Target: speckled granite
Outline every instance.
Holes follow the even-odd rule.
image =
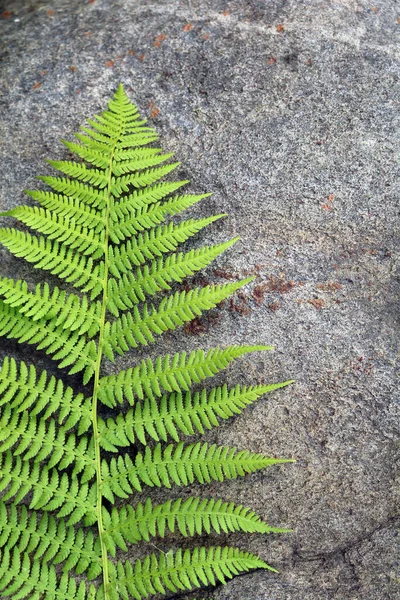
[[[294,534],[277,537],[231,535],[228,542],[255,551],[280,570],[279,575],[259,572],[237,578],[226,586],[195,596],[222,600],[400,600],[399,473],[399,281],[395,266],[399,264],[398,129],[400,6],[392,0],[240,0],[134,1],[79,0],[44,2],[3,1],[0,11],[1,62],[0,67],[0,209],[26,202],[22,189],[36,187],[35,175],[51,171],[43,159],[66,157],[60,138],[68,138],[85,119],[103,107],[120,80],[159,133],[163,146],[181,161],[180,177],[192,179],[192,190],[215,192],[191,213],[195,215],[226,211],[230,216],[199,236],[203,243],[241,234],[242,241],[205,274],[213,282],[254,272],[258,278],[242,294],[194,328],[167,335],[151,353],[232,343],[273,343],[276,352],[242,359],[226,375],[230,382],[257,382],[296,378],[296,385],[265,398],[238,418],[207,435],[207,439],[269,454],[296,457],[299,461],[223,485],[215,484],[197,492],[249,504],[273,524],[295,528]],[[1,273],[37,281],[42,276],[0,249]],[[2,341],[1,351],[32,358],[32,350]],[[132,354],[117,364],[121,367],[136,361]],[[37,356],[37,364],[51,368],[45,356]]]

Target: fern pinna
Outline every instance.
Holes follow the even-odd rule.
[[[0,277],[0,335],[41,348],[71,374],[82,373],[84,393],[75,391],[59,378],[37,370],[35,366],[6,356],[0,369],[0,596],[17,600],[118,600],[137,599],[224,582],[237,573],[257,568],[272,569],[259,558],[245,551],[229,547],[196,547],[149,555],[133,563],[122,557],[128,546],[176,531],[184,536],[237,531],[266,533],[284,531],[268,526],[252,510],[217,499],[181,498],[154,505],[150,500],[135,505],[131,497],[146,486],[180,486],[234,478],[287,460],[266,457],[243,450],[180,440],[217,425],[268,392],[288,384],[203,388],[191,391],[192,386],[221,371],[235,359],[250,352],[271,349],[265,346],[236,346],[178,353],[140,361],[131,368],[106,377],[102,372],[103,359],[114,361],[115,356],[154,341],[163,332],[172,330],[212,308],[251,280],[169,292],[172,284],[178,283],[205,267],[237,240],[177,253],[178,246],[223,215],[163,223],[168,216],[177,215],[209,195],[176,194],[187,182],[162,180],[179,165],[152,143],[158,139],[153,129],[147,127],[121,85],[107,108],[76,135],[79,143],[63,142],[81,161],[49,161],[62,175],[40,177],[51,189],[27,192],[39,205],[21,206],[0,214],[20,220],[27,228],[0,228],[0,241],[9,251],[66,282],[60,288],[45,282],[34,287],[24,281]],[[163,296],[156,307],[147,299],[161,292]]]

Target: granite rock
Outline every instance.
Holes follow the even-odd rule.
[[[3,0],[0,12],[0,107],[0,210],[26,202],[23,190],[36,187],[35,175],[52,172],[43,159],[68,156],[59,140],[70,136],[86,118],[103,109],[119,81],[159,133],[162,145],[182,162],[178,176],[190,179],[192,191],[214,193],[192,212],[193,216],[225,211],[230,216],[206,230],[194,244],[222,240],[240,233],[241,242],[204,274],[209,280],[220,282],[253,273],[255,281],[197,328],[167,335],[146,354],[237,343],[267,343],[275,345],[275,352],[244,358],[228,371],[229,383],[249,383],[297,379],[292,387],[276,392],[206,436],[209,441],[234,445],[272,455],[296,457],[298,463],[274,468],[237,481],[195,490],[206,496],[213,494],[251,506],[272,524],[294,528],[294,533],[278,537],[230,535],[225,541],[255,551],[280,571],[277,576],[264,571],[248,574],[196,597],[234,600],[400,600],[399,475],[399,281],[396,269],[399,263],[398,144],[399,6],[388,0],[170,0],[53,0]],[[41,276],[0,248],[1,273],[40,282]],[[31,359],[33,351],[2,340],[0,354],[9,353]],[[133,353],[117,362],[121,368],[136,361]],[[52,369],[46,356],[38,354],[37,365]],[[156,546],[168,548],[168,539]]]

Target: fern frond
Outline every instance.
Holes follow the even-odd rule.
[[[184,291],[175,293],[162,300],[158,308],[150,308],[145,304],[141,314],[136,306],[133,314],[124,314],[112,323],[107,322],[104,338],[104,353],[109,359],[114,360],[114,351],[121,355],[131,348],[135,348],[140,344],[145,345],[154,341],[154,334],[159,335],[169,330],[171,331],[200,315],[206,310],[213,308],[223,300],[230,296],[233,292],[247,284],[252,278],[242,281],[216,286],[212,285],[201,288],[196,288],[188,292]]]
[[[99,384],[99,400],[104,404],[111,407],[126,400],[133,405],[135,397],[142,399],[147,395],[150,399],[163,394],[162,389],[169,392],[185,390],[189,390],[190,386],[214,375],[225,368],[234,360],[250,352],[274,349],[270,346],[231,346],[224,349],[220,348],[212,348],[205,353],[202,349],[191,352],[188,356],[186,352],[175,354],[171,360],[171,355],[159,356],[154,363],[149,359],[144,360],[136,367],[121,371],[116,375],[112,375],[101,378]]]
[[[138,560],[132,566],[128,561],[124,564],[118,562],[116,566],[110,563],[110,600],[128,600],[132,597],[138,600],[143,599],[158,593],[165,594],[168,590],[174,592],[181,590],[188,590],[207,585],[216,585],[217,581],[224,583],[241,572],[261,568],[276,572],[275,570],[255,555],[235,548],[225,547],[197,547],[192,550],[179,550],[175,552],[162,553],[158,555],[152,554],[142,560]]]
[[[210,195],[208,194],[203,194],[201,195],[192,195],[176,196],[163,203],[148,204],[142,208],[136,210],[132,215],[124,215],[122,219],[115,220],[110,228],[110,238],[115,244],[119,244],[138,232],[143,231],[161,223],[167,215],[173,215],[178,214]],[[216,215],[216,218],[222,218],[226,214]]]
[[[246,406],[253,403],[261,396],[272,391],[290,385],[292,381],[280,383],[247,387],[238,385],[229,390],[226,385],[208,391],[204,389],[193,394],[189,390],[185,395],[177,393],[165,395],[158,401],[146,397],[143,403],[136,401],[134,409],[130,409],[125,415],[119,414],[116,419],[110,418],[105,421],[100,418],[98,424],[101,446],[107,451],[117,451],[118,447],[130,445],[138,441],[146,446],[149,438],[159,441],[167,441],[169,437],[178,443],[181,434],[192,435],[197,432],[203,434],[206,430],[219,425],[218,419],[227,419],[234,415],[240,414]]]
[[[133,133],[131,134],[121,135],[121,139],[117,143],[117,147],[120,151],[122,149],[135,148],[146,145],[155,141],[158,139],[158,135],[150,128],[143,128],[144,133],[137,134]]]
[[[11,554],[8,549],[4,550],[0,567],[0,594],[12,600],[22,600],[26,598],[30,600],[96,600],[96,591],[92,584],[87,592],[85,581],[81,581],[79,585],[66,574],[62,575],[59,581],[54,567],[46,563],[32,562],[27,552],[20,553],[15,547]]]
[[[0,407],[7,405],[21,413],[32,408],[31,413],[34,416],[42,412],[45,420],[58,411],[58,423],[63,425],[67,430],[77,425],[79,435],[87,431],[91,425],[92,418],[90,398],[85,399],[83,394],[74,394],[72,388],[64,386],[63,381],[53,376],[48,378],[46,371],[42,371],[39,378],[33,365],[26,365],[22,360],[18,365],[13,358],[5,357],[0,369]]]
[[[117,200],[113,200],[110,204],[110,216],[113,221],[118,221],[122,224],[123,220],[126,216],[130,216],[138,210],[143,210],[148,206],[164,198],[189,182],[187,179],[182,181],[172,182],[167,181],[158,183],[141,189],[136,190],[132,193],[122,197]]]
[[[63,470],[74,464],[73,475],[83,471],[82,481],[89,480],[95,475],[95,462],[93,441],[85,436],[77,437],[64,426],[57,427],[55,419],[47,419],[33,415],[28,411],[21,412],[7,404],[0,411],[0,454],[12,449],[13,456],[20,456],[24,460],[32,460],[36,462],[41,462],[47,459],[47,465],[50,469],[56,466],[59,470]]]
[[[31,554],[34,561],[40,560],[42,565],[50,561],[56,565],[63,563],[63,572],[74,570],[77,575],[87,571],[88,579],[93,579],[99,575],[102,568],[99,549],[99,541],[90,529],[86,530],[68,525],[65,519],[58,519],[44,512],[39,519],[37,512],[30,513],[25,505],[17,507],[13,504],[9,506],[0,501],[0,550],[11,550],[15,548],[20,552]]]
[[[97,167],[106,169],[109,164],[112,152],[112,146],[100,143],[80,134],[76,134],[81,144],[74,143],[64,140],[61,141],[69,150],[83,159]],[[160,148],[140,148],[139,150],[131,151],[114,151],[114,157],[116,161],[142,161],[159,156],[162,151]]]
[[[90,186],[75,180],[50,176],[39,176],[38,178],[58,192],[74,200],[79,201],[100,211],[103,211],[107,205],[107,192],[103,189],[96,189]]]
[[[124,111],[125,132],[129,133],[133,133],[140,129],[140,131],[151,131],[154,135],[158,135],[153,128],[147,127],[142,127],[147,123],[147,119],[140,119],[137,109],[136,112],[129,115]],[[95,118],[100,125],[107,126],[107,131],[114,130],[117,134],[120,121],[114,112],[110,111],[106,111],[97,116],[96,114]],[[129,103],[131,108],[133,103]]]
[[[192,275],[197,271],[209,265],[219,255],[236,242],[239,237],[224,243],[191,251],[187,253],[172,254],[165,259],[161,258],[142,268],[138,268],[135,274],[128,273],[119,279],[109,279],[109,307],[111,302],[113,315],[119,310],[124,310],[132,307],[141,301],[145,301],[147,295],[154,295],[159,291],[171,289],[170,282],[182,282],[184,278]]]
[[[164,162],[172,157],[173,153],[167,154],[157,154],[154,156],[146,156],[146,157],[120,161],[116,161],[112,168],[112,172],[115,176],[119,176],[141,170],[158,165]]]
[[[98,144],[92,140],[90,140],[94,147],[90,147],[86,142],[81,144],[70,142],[66,140],[61,140],[64,145],[73,153],[96,167],[103,169],[106,169],[109,165],[112,152],[112,146],[102,144]]]
[[[101,231],[105,225],[105,216],[104,211],[99,211],[89,206],[77,199],[47,191],[41,190],[25,190],[26,193],[52,213],[56,214],[69,220],[73,220],[77,225],[81,225],[96,231]]]
[[[60,326],[56,326],[53,321],[48,322],[42,319],[36,322],[11,307],[0,300],[0,335],[15,339],[20,343],[35,344],[38,349],[42,349],[56,360],[60,360],[59,368],[71,366],[69,373],[75,373],[85,370],[84,381],[88,382],[94,371],[97,354],[96,343],[92,340],[88,341],[85,335],[81,335],[77,332],[71,332]]]
[[[162,254],[173,251],[181,244],[205,227],[222,217],[214,216],[202,219],[184,221],[177,225],[173,223],[153,229],[143,234],[138,234],[136,238],[133,238],[120,246],[110,246],[109,251],[110,271],[116,278],[120,278],[122,274],[130,272],[133,266],[139,266],[149,259],[162,256]]]
[[[141,128],[145,130],[143,133],[128,135],[120,135],[120,140],[116,144],[116,149],[138,148],[140,147],[156,141],[158,138],[154,131],[148,128]],[[94,141],[109,147],[113,147],[113,137],[117,134],[108,130],[104,134],[100,133],[100,127],[104,132],[104,128],[101,124],[88,119],[88,123],[93,126],[93,129],[83,126],[79,128],[86,134],[85,136]],[[81,139],[80,135],[76,134],[77,139]]]
[[[80,297],[74,294],[68,294],[56,287],[52,291],[47,283],[37,285],[34,292],[30,291],[26,281],[0,278],[0,294],[4,296],[4,303],[17,309],[21,313],[35,321],[42,319],[46,321],[53,320],[56,327],[61,325],[63,329],[74,331],[78,330],[79,336],[87,333],[89,337],[94,337],[100,328],[101,303],[90,303],[86,296]]]
[[[12,499],[14,504],[21,502],[31,491],[33,495],[29,505],[30,509],[52,511],[59,509],[58,516],[63,517],[69,515],[69,524],[74,524],[78,522],[84,517],[91,523],[97,521],[94,506],[94,500],[96,496],[96,488],[86,483],[82,483],[77,476],[64,473],[60,475],[56,469],[50,469],[46,466],[41,466],[37,463],[32,463],[22,460],[19,456],[15,457],[8,451],[0,455],[0,492],[4,492],[1,498],[3,502]]]
[[[152,168],[122,176],[116,177],[112,177],[111,181],[110,192],[112,196],[119,197],[124,192],[130,192],[130,186],[137,188],[145,187],[154,183],[178,167],[181,164],[177,162],[160,167]]]
[[[119,497],[126,498],[133,490],[142,491],[142,483],[151,486],[172,488],[172,483],[178,486],[183,486],[191,484],[197,481],[202,484],[236,478],[265,468],[272,465],[289,462],[294,462],[290,459],[276,459],[245,451],[238,451],[234,448],[199,443],[186,445],[181,442],[177,444],[171,444],[164,448],[159,443],[153,450],[147,446],[144,452],[139,452],[133,462],[128,455],[121,456],[117,459],[112,458],[109,462],[102,460],[102,493],[109,501],[114,502],[114,494]]]
[[[70,249],[66,245],[42,236],[37,237],[28,233],[8,228],[1,228],[0,233],[0,242],[13,254],[35,264],[35,268],[46,270],[70,283],[84,292],[91,291],[91,297],[95,298],[102,290],[102,276],[104,269],[104,263],[94,264],[91,257],[87,258]]]
[[[104,238],[104,232],[97,231],[78,224],[64,215],[59,215],[50,210],[39,207],[20,206],[7,212],[6,215],[16,218],[37,231],[46,234],[48,238],[64,244],[81,253],[85,256],[90,256],[94,259],[102,257],[105,251]]]
[[[100,117],[96,117],[97,121],[90,119],[86,120],[92,128],[81,126],[80,129],[86,133],[91,138],[106,145],[113,145],[117,138],[116,144],[118,148],[136,148],[147,145],[152,142],[157,140],[158,136],[153,128],[143,127],[143,120],[141,125],[135,114],[130,114],[124,113],[121,109],[122,96],[118,99],[119,106],[109,104],[109,111],[104,112]],[[118,111],[117,122],[112,118],[114,111]],[[101,117],[108,122],[105,125],[101,121]],[[124,125],[123,131],[121,133],[121,120]]]
[[[185,500],[179,498],[175,501],[169,500],[165,503],[154,506],[149,498],[144,504],[140,503],[134,508],[128,504],[119,509],[112,506],[111,513],[103,508],[103,521],[106,531],[105,542],[111,555],[115,556],[116,546],[127,552],[126,542],[136,544],[143,540],[147,541],[156,536],[163,538],[169,530],[173,534],[176,530],[185,537],[197,535],[208,534],[213,530],[218,534],[239,531],[250,533],[284,533],[290,530],[272,527],[262,521],[260,517],[250,509],[217,499],[205,499],[190,497]]]
[[[70,161],[62,161],[48,160],[47,162],[55,169],[67,175],[76,180],[93,185],[100,189],[105,189],[109,181],[104,170],[94,169],[89,169],[83,164]]]
[[[103,377],[103,362],[177,327],[214,307],[252,279],[177,291],[170,289],[209,264],[237,240],[178,253],[178,247],[224,214],[174,222],[170,220],[209,195],[180,193],[187,180],[169,181],[162,180],[179,166],[170,153],[149,145],[159,137],[145,122],[120,85],[105,111],[91,119],[72,142],[63,142],[79,159],[47,161],[62,175],[38,177],[51,189],[27,192],[38,205],[17,207],[0,214],[20,221],[25,227],[0,228],[0,243],[16,256],[62,280],[62,284],[39,283],[35,287],[22,280],[0,277],[0,336],[36,346],[73,374],[81,372],[85,393],[77,393],[57,378],[7,356],[0,366],[0,597],[15,600],[139,600],[153,594],[185,590],[225,581],[237,573],[254,568],[273,569],[248,552],[226,547],[199,548],[151,555],[134,563],[108,560],[120,549],[126,552],[128,545],[178,530],[184,537],[214,532],[278,533],[286,530],[270,527],[248,508],[218,499],[180,498],[155,505],[148,499],[132,508],[129,504],[106,509],[107,503],[142,490],[142,486],[171,487],[236,478],[272,465],[292,461],[205,443],[184,444],[179,438],[215,427],[262,395],[291,382],[229,389],[225,386],[190,391],[192,386],[222,371],[235,359],[250,352],[272,349],[268,346],[236,346],[184,352],[142,360],[126,370]],[[103,407],[113,408],[126,402],[131,405],[123,415]],[[166,291],[158,301],[151,305],[149,298]],[[79,579],[93,580],[101,575],[102,580],[89,585]],[[139,441],[144,447],[142,451],[131,447]]]

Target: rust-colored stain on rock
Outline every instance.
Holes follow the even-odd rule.
[[[159,35],[155,38],[154,45],[154,47],[160,47],[161,43],[165,40],[167,36],[163,33]]]

